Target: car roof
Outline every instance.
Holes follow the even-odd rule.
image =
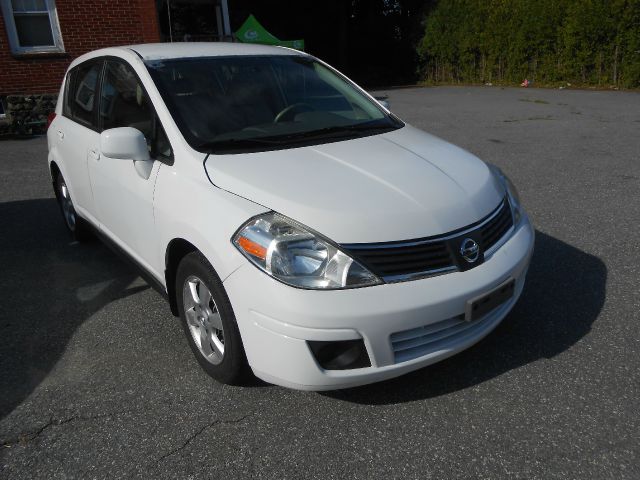
[[[78,64],[98,57],[111,55],[126,58],[136,56],[146,61],[183,58],[229,56],[280,55],[286,55],[311,56],[303,52],[285,47],[224,42],[179,42],[175,43],[155,43],[108,47],[88,52],[74,59],[69,66],[68,70],[75,68]]]
[[[154,60],[176,58],[209,57],[214,56],[251,55],[305,55],[301,52],[288,48],[264,45],[223,42],[179,42],[175,43],[158,43],[131,45],[124,47],[118,47],[129,49],[134,51],[145,60]]]

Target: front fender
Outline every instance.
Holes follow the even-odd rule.
[[[231,243],[231,237],[240,226],[251,217],[267,211],[267,209],[246,199],[220,189],[212,185],[200,169],[200,176],[188,174],[169,166],[163,166],[159,172],[154,195],[154,213],[161,247],[156,260],[157,271],[165,271],[165,255],[171,241],[178,238],[183,239],[195,246],[208,259],[222,281],[247,261]]]

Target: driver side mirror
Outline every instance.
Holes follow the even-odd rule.
[[[150,160],[150,155],[146,139],[142,132],[132,127],[120,127],[111,129],[105,130],[100,134],[100,149],[103,156],[116,159],[122,159],[138,161]]]

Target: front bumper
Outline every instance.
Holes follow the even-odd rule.
[[[227,278],[224,283],[235,313],[248,361],[255,375],[270,383],[303,390],[327,390],[357,386],[395,377],[439,361],[471,346],[492,331],[512,308],[522,291],[534,244],[534,231],[526,215],[509,238],[484,264],[465,272],[456,272],[420,280],[348,290],[318,291],[297,289],[278,282],[249,264],[242,267]],[[467,301],[493,289],[510,278],[516,279],[515,294],[511,299],[472,324],[458,324],[457,333],[431,342],[408,355],[399,353],[395,339],[410,336],[412,331],[455,319],[464,313]],[[371,363],[370,367],[347,370],[324,370],[318,365],[307,344],[307,340],[328,341],[360,339],[364,340]]]

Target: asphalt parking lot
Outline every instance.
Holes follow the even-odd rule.
[[[196,364],[181,330],[162,297],[137,276],[137,272],[97,241],[86,245],[70,243],[52,195],[46,167],[46,139],[0,141],[0,478],[92,478],[115,477],[229,478],[557,478],[640,479],[640,221],[640,94],[623,92],[443,87],[387,91],[392,110],[405,120],[461,146],[503,168],[516,185],[537,229],[537,245],[522,299],[500,327],[478,345],[453,358],[395,380],[356,389],[322,394],[292,391],[258,382],[245,388],[215,384]]]

